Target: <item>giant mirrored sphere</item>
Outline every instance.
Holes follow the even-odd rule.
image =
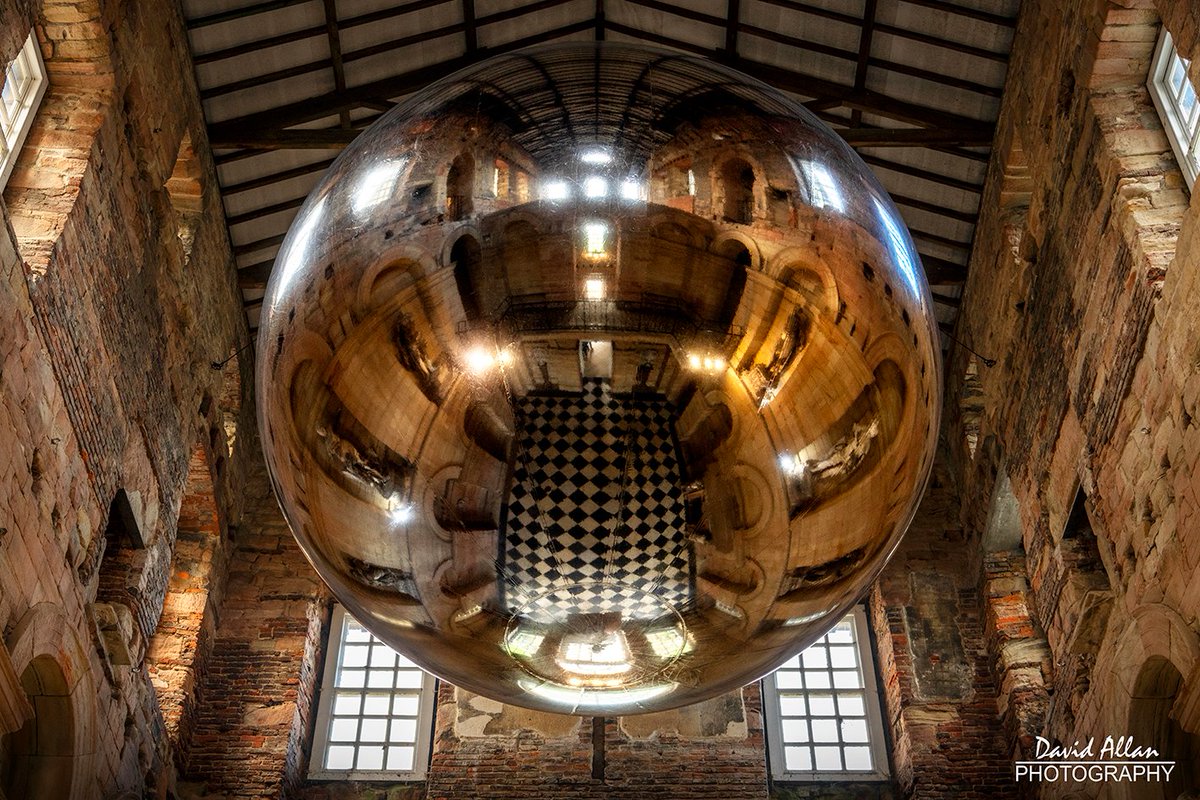
[[[499,701],[554,712],[614,715],[672,708],[712,697],[769,673],[837,623],[867,589],[899,542],[931,470],[940,406],[938,334],[923,270],[900,215],[870,172],[842,140],[792,99],[735,71],[689,56],[633,46],[581,43],[504,54],[439,81],[381,116],[342,153],[305,202],[278,254],[260,319],[256,396],[266,457],[284,513],[308,559],[348,611],[384,641],[442,679]]]

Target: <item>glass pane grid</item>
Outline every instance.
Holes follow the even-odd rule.
[[[335,676],[324,768],[331,771],[378,772],[407,772],[413,770],[420,727],[419,718],[424,675],[420,668],[375,637],[357,622],[347,617],[343,626]]]
[[[853,618],[849,616],[825,636],[775,672],[784,764],[788,772],[844,772],[873,771],[875,766],[871,751],[871,726],[867,716],[866,691]]]
[[[1200,138],[1200,106],[1195,89],[1187,75],[1189,61],[1181,57],[1175,49],[1169,33],[1164,32],[1159,44],[1149,86],[1163,120],[1164,128],[1190,183],[1195,177],[1197,170],[1197,143]]]

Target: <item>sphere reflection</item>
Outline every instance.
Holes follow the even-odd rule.
[[[930,471],[940,403],[936,328],[920,264],[894,206],[853,152],[801,107],[758,82],[698,59],[631,46],[577,44],[501,56],[434,85],[384,116],[347,149],[307,200],[280,251],[266,298],[259,340],[258,401],[267,459],[284,510],[305,553],[341,601],[375,634],[448,681],[507,703],[567,713],[626,714],[693,703],[759,678],[825,632],[865,590],[899,541]]]

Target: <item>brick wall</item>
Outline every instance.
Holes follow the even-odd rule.
[[[76,758],[69,763],[71,797],[165,796],[173,779],[173,758],[143,656],[162,607],[190,452],[214,420],[200,409],[204,395],[220,395],[223,376],[206,365],[246,338],[210,159],[202,155],[191,269],[179,270],[178,221],[164,189],[185,132],[203,138],[203,126],[185,48],[182,21],[168,4],[151,15],[137,13],[139,3],[50,1],[5,3],[0,11],[0,53],[9,60],[35,23],[52,83],[4,195],[4,224],[0,236],[0,532],[0,631],[18,675],[36,658],[53,658],[68,681]],[[122,559],[105,540],[110,504],[118,489],[125,489],[141,544]],[[234,466],[214,474],[222,520],[236,519],[235,500],[224,486]],[[110,604],[96,602],[106,549],[113,564]],[[139,74],[162,75],[160,93],[129,92]],[[204,325],[181,322],[180,308]]]

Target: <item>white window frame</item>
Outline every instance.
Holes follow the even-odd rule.
[[[1200,99],[1195,100],[1190,112],[1185,111],[1180,101],[1187,92],[1196,98],[1195,88],[1188,77],[1189,62],[1180,56],[1174,46],[1170,33],[1163,27],[1154,52],[1147,81],[1147,88],[1153,103],[1162,121],[1166,133],[1189,188],[1193,185],[1200,170]],[[1182,70],[1182,81],[1177,88],[1171,84],[1171,78],[1178,68]]]
[[[36,111],[45,93],[48,82],[46,70],[35,34],[31,31],[17,56],[5,67],[3,87],[7,89],[12,81],[20,82],[10,99],[0,101],[0,190],[4,187],[14,168],[22,146],[32,126]],[[17,77],[19,73],[23,75],[23,79]]]
[[[885,736],[873,655],[865,610],[859,605],[843,618],[852,620],[858,659],[860,682],[864,688],[844,691],[862,691],[873,770],[806,771],[787,770],[783,747],[793,743],[785,742],[779,695],[803,695],[805,690],[779,689],[776,680],[777,671],[762,680],[764,718],[772,779],[779,782],[884,781],[890,777]],[[828,692],[835,695],[838,690],[834,689]],[[840,716],[832,717],[840,722]]]
[[[321,686],[308,775],[309,780],[331,780],[408,782],[424,780],[427,775],[431,751],[435,700],[436,678],[423,670],[421,688],[411,693],[419,696],[412,770],[362,769],[330,769],[325,767],[325,759],[330,740],[334,716],[332,712],[335,698],[339,691],[336,685],[347,632],[351,624],[358,624],[341,605],[334,605],[325,657],[324,673]],[[372,693],[370,689],[360,689],[363,694],[389,694],[403,690],[382,690]],[[370,640],[375,647],[386,646],[373,634]],[[412,663],[400,655],[402,665]]]

